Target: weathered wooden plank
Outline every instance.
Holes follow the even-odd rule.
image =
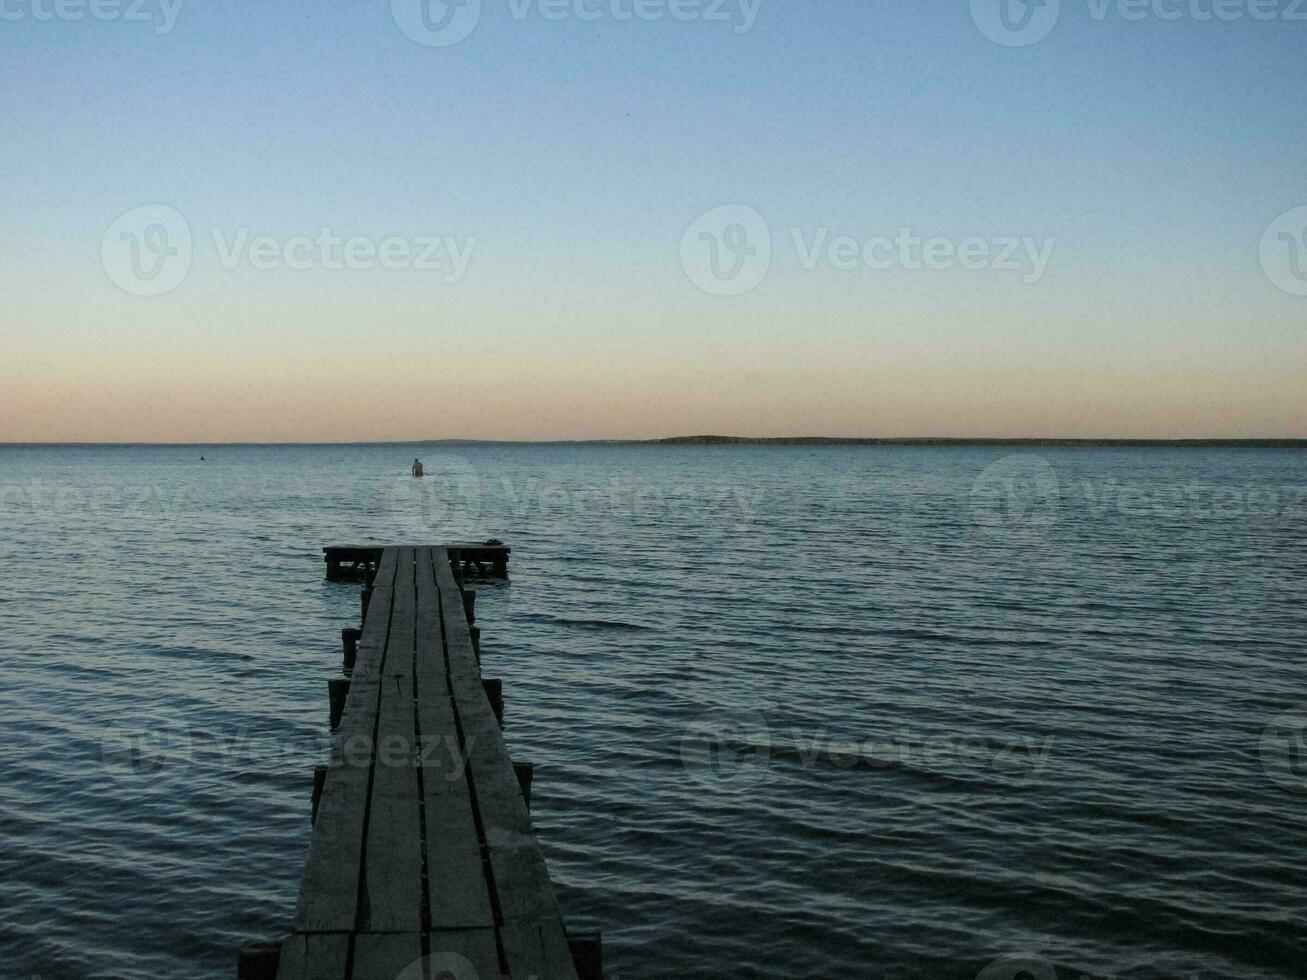
[[[493,926],[494,920],[480,844],[475,827],[471,797],[466,795],[428,793],[425,798],[427,835],[431,925],[433,929],[454,929]]]
[[[541,851],[535,839],[509,831],[487,831],[488,853],[503,922],[547,922],[561,916]]]
[[[346,980],[346,971],[348,952],[348,935],[340,933],[323,934],[296,934],[289,937],[282,945],[277,980]]]
[[[439,604],[433,564],[433,548],[426,547],[415,550],[415,567],[417,602],[417,645],[418,697],[424,698],[448,695],[447,666],[445,658]],[[452,716],[448,720],[452,730]]]
[[[465,740],[464,749],[476,794],[482,826],[485,831],[500,830],[523,836],[533,836],[534,829],[498,722],[479,682],[455,679],[452,685]]]
[[[370,932],[418,932],[421,928],[421,828],[416,767],[417,746],[414,716],[414,653],[416,638],[416,592],[413,548],[400,548],[398,552],[391,623],[381,674],[380,706],[366,849],[364,856],[365,879],[359,928]]]
[[[450,675],[450,692],[457,698],[460,709],[482,713],[482,708],[487,709],[493,718],[494,713],[479,670],[476,674],[466,672]]]
[[[420,602],[428,602],[432,611],[430,656],[418,656],[418,712],[423,744],[422,773],[426,826],[430,917],[432,929],[461,929],[493,926],[493,914],[459,736],[447,680],[435,562],[448,562],[440,549],[423,549],[419,554],[418,582]]]
[[[500,931],[511,976],[516,979],[535,978],[539,980],[576,980],[577,976],[561,921],[550,920],[543,922],[517,922],[506,924]]]
[[[361,650],[366,649],[372,652],[374,663],[384,648],[389,625],[389,600],[393,597],[394,577],[397,566],[397,552],[392,550],[391,554],[383,556],[373,583],[373,594],[375,615],[369,615],[362,625],[358,645]]]
[[[495,933],[494,928],[483,928],[434,932],[429,935],[429,978],[438,978],[447,976],[462,980],[496,980],[501,977]]]
[[[422,763],[427,793],[468,795],[458,731],[450,697],[438,594],[432,562],[434,548],[419,549],[417,568],[419,604],[419,652],[417,663],[419,724],[423,744]]]
[[[448,564],[436,561],[436,571],[451,674],[451,691],[463,729],[465,746],[499,907],[505,925],[530,925],[521,935],[538,938],[522,948],[537,951],[523,961],[557,971],[563,969],[552,956],[542,960],[540,950],[566,952],[566,941],[552,885],[500,730],[481,681],[479,668],[473,652],[461,591]],[[568,953],[564,969],[572,970]],[[575,977],[574,971],[557,975]]]
[[[455,579],[449,562],[447,549],[439,548],[433,550],[437,585],[439,590],[446,645],[446,654],[451,678],[461,676],[480,679],[480,667],[472,645],[469,627],[463,605],[462,592]]]
[[[360,933],[355,940],[353,976],[356,980],[427,980],[422,961],[421,941],[419,933]]]
[[[477,802],[484,832],[489,835],[491,831],[499,831],[519,837],[534,837],[534,828],[515,772],[511,769],[504,775],[496,775],[493,780],[485,780],[486,771],[481,768],[482,779],[477,785]]]
[[[360,870],[362,865],[364,821],[368,806],[369,786],[375,742],[380,663],[389,631],[389,616],[381,614],[391,606],[397,565],[394,556],[384,556],[376,577],[372,613],[364,628],[349,696],[335,741],[299,893],[295,921],[296,932],[352,932],[357,925]]]

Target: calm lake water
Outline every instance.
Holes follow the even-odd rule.
[[[542,446],[415,447],[0,448],[0,556],[4,565],[0,759],[0,972],[6,977],[233,977],[236,948],[286,932],[307,847],[311,766],[326,759],[327,678],[340,671],[339,628],[358,624],[358,587],[324,582],[323,544],[502,538],[514,547],[510,582],[479,585],[485,672],[504,678],[511,751],[537,764],[533,812],[568,922],[601,928],[611,977],[1048,977],[1052,968],[1126,977],[1302,977],[1307,886],[1307,660],[1307,452],[1257,450]],[[125,746],[148,735],[146,765],[132,764]],[[403,474],[416,454],[434,477],[415,482]]]

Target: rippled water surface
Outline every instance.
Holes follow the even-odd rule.
[[[510,582],[479,585],[485,670],[505,680],[508,743],[516,757],[537,762],[533,809],[566,917],[602,930],[612,977],[964,977],[1016,975],[997,958],[1024,950],[1083,973],[1136,977],[1303,976],[1307,861],[1307,767],[1301,760],[1307,619],[1307,453],[1259,450],[705,447],[567,446],[0,449],[0,645],[0,973],[7,977],[232,977],[236,949],[287,930],[306,850],[311,767],[325,758],[326,679],[340,670],[339,628],[358,623],[358,587],[323,581],[323,544],[503,539],[514,547]],[[418,453],[434,477],[419,483],[402,475]]]

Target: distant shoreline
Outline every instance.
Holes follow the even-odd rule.
[[[1021,438],[987,437],[745,437],[708,435],[675,437],[652,441],[664,445],[770,445],[793,446],[900,446],[951,447],[974,446],[1093,447],[1255,448],[1307,448],[1307,439],[1276,438],[1272,439],[1156,439],[1027,437]]]
[[[0,449],[31,448],[239,448],[243,447],[456,446],[496,445],[507,446],[695,446],[714,447],[747,446],[850,447],[944,447],[1114,448],[1235,448],[1307,449],[1307,438],[1200,438],[1178,439],[1116,438],[994,437],[760,437],[709,435],[695,435],[655,439],[525,440],[440,439],[424,440],[325,442],[203,442],[185,443],[163,442],[0,442]]]

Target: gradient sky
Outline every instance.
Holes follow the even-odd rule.
[[[1093,17],[1089,0],[1065,0],[1053,33],[1030,47],[1001,47],[980,31],[966,2],[762,0],[751,31],[729,0],[730,22],[615,20],[604,0],[600,20],[516,18],[509,0],[485,0],[477,28],[457,45],[427,48],[402,34],[387,3],[358,0],[183,0],[173,30],[159,34],[158,0],[145,2],[154,22],[38,20],[37,0],[1,0],[0,61],[0,441],[313,441],[440,438],[571,439],[714,432],[753,434],[1307,437],[1307,299],[1276,288],[1259,263],[1259,242],[1275,217],[1307,202],[1307,22]],[[224,269],[213,236],[250,234],[476,238],[462,281],[419,270]],[[829,235],[1053,238],[1052,260],[1038,283],[1001,270],[804,269],[790,235]],[[191,272],[173,292],[146,298],[119,289],[101,263],[101,238],[123,212],[162,203],[183,213],[195,240]],[[708,295],[689,281],[679,256],[683,233],[702,212],[727,203],[756,208],[773,235],[770,272],[740,296]]]

